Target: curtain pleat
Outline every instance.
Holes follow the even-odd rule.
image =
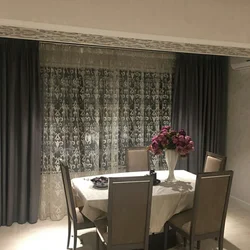
[[[34,223],[38,220],[38,214],[40,190],[40,173],[41,151],[41,124],[42,120],[41,107],[41,93],[39,77],[39,46],[38,42],[9,39],[0,39],[0,81],[1,85],[0,102],[0,176],[0,225],[6,225],[10,226],[13,222],[23,223],[27,222]]]
[[[179,161],[178,168],[187,170],[195,173],[203,171],[204,160],[206,151],[209,151],[220,154],[225,154],[225,146],[226,140],[225,136],[226,128],[227,98],[227,57],[204,55],[178,54],[176,64],[176,70],[173,95],[172,120],[172,127],[176,129],[184,128],[191,137],[195,144],[195,151],[191,153],[188,157]]]

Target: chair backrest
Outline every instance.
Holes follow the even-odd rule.
[[[148,171],[149,169],[149,155],[147,147],[130,147],[126,149],[126,166],[127,172],[142,171]]]
[[[64,189],[66,200],[67,205],[68,215],[73,221],[77,221],[77,219],[75,207],[73,196],[73,195],[70,178],[69,171],[68,167],[65,165],[66,164],[62,162],[61,161],[60,166],[62,177]]]
[[[206,152],[205,164],[204,168],[204,172],[210,172],[223,171],[225,170],[226,160],[227,159],[226,156],[219,155],[211,152]]]
[[[192,222],[191,227],[191,235],[196,236],[207,235],[216,233],[224,231],[225,222],[227,210],[233,175],[233,171],[206,173],[199,174],[197,175],[195,191],[194,201]]]
[[[109,192],[108,215],[108,239],[109,249],[122,249],[129,246],[133,249],[147,249],[148,245],[149,231],[151,208],[152,194],[153,180],[152,176],[143,176],[141,177],[127,177],[109,178]]]

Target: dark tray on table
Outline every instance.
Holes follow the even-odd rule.
[[[101,177],[96,177],[90,180],[93,182],[93,187],[97,189],[104,189],[108,188],[108,178],[103,176],[99,176]]]

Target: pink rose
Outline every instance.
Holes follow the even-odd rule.
[[[161,130],[164,131],[168,131],[172,128],[169,126],[163,126]]]
[[[179,139],[180,142],[185,142],[185,137],[182,135],[180,135],[178,139]]]
[[[180,135],[186,136],[186,133],[184,129],[181,129],[179,132]]]
[[[158,137],[158,141],[160,142],[164,140],[165,136],[162,134],[161,133]]]
[[[157,140],[158,136],[159,135],[155,135],[154,137],[153,135],[152,141]]]
[[[174,136],[173,139],[172,139],[174,144],[177,144],[178,142],[178,137]]]

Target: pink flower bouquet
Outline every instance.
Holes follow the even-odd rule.
[[[161,129],[160,133],[152,138],[152,142],[150,146],[149,145],[149,150],[155,155],[159,155],[163,153],[164,150],[168,149],[172,150],[176,150],[180,155],[181,156],[187,156],[190,152],[194,150],[194,142],[192,141],[190,136],[186,135],[186,132],[182,129],[178,132],[174,130],[169,126],[165,126]]]

